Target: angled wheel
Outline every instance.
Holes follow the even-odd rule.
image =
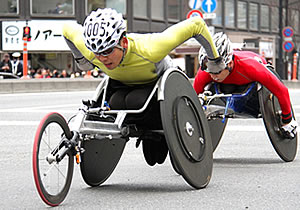
[[[177,174],[180,175],[181,175],[181,172],[180,172],[178,167],[175,162],[173,157],[172,157],[170,153],[169,158],[170,156],[170,160],[172,167]]]
[[[275,150],[282,160],[288,162],[293,161],[296,155],[298,142],[297,135],[292,139],[286,138],[283,134],[280,129],[281,125],[281,115],[280,117],[281,109],[278,100],[268,89],[263,86],[259,91],[258,94],[260,107],[263,119],[268,135],[273,146]],[[281,80],[278,74],[274,70],[272,66],[266,66],[279,80]],[[291,107],[294,120],[295,118],[293,108]]]
[[[160,102],[162,123],[166,138],[173,164],[178,170],[185,180],[193,187],[197,189],[206,187],[210,180],[212,172],[212,166],[213,162],[212,157],[212,146],[209,128],[207,122],[206,117],[203,111],[197,96],[188,79],[181,72],[174,71],[169,74],[164,87],[164,100]]]
[[[293,161],[296,155],[297,151],[297,135],[292,139],[287,138],[282,134],[280,129],[281,125],[280,122],[281,118],[280,114],[281,110],[278,100],[269,90],[263,87],[259,92],[258,97],[259,95],[259,101],[263,119],[268,135],[273,146],[275,150],[282,160],[288,162]]]
[[[56,206],[60,204],[65,198],[69,190],[71,183],[73,172],[74,163],[72,154],[68,153],[62,160],[58,162],[54,160],[49,162],[47,159],[48,155],[52,152],[54,157],[64,147],[58,147],[58,146],[63,138],[71,139],[72,135],[67,124],[67,123],[63,117],[57,113],[48,113],[41,121],[36,132],[33,148],[33,173],[36,187],[40,196],[45,203],[51,206]]]
[[[213,149],[213,153],[215,151],[220,142],[224,132],[228,119],[225,119],[224,123],[223,121],[222,123],[222,119],[215,119],[213,120],[209,120],[208,123],[211,135]]]
[[[210,130],[211,137],[212,141],[213,151],[215,151],[220,142],[221,139],[225,130],[226,125],[227,125],[228,118],[225,118],[224,122],[223,119],[219,118],[215,118],[217,119],[212,119],[208,120],[208,123]],[[217,105],[226,107],[225,106],[225,102],[218,98],[216,98],[209,104],[212,105]]]
[[[81,162],[80,167],[82,176],[84,180],[88,185],[93,186],[98,186],[107,180],[115,168],[119,161],[123,152],[126,143],[126,139],[103,139],[99,140],[92,140],[82,141],[82,147],[86,150],[81,156]]]

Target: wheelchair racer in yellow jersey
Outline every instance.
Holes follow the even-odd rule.
[[[63,34],[79,66],[83,70],[89,70],[97,66],[111,78],[119,81],[127,85],[146,84],[155,81],[160,73],[173,64],[167,54],[175,48],[190,38],[194,37],[206,50],[211,64],[217,68],[222,69],[225,64],[219,56],[211,36],[205,23],[200,17],[194,17],[181,22],[170,27],[161,33],[139,34],[130,33],[126,35],[126,23],[121,14],[110,8],[94,10],[85,19],[83,26],[78,24],[72,25],[67,25],[64,27]]]
[[[65,25],[63,31],[64,37],[73,54],[79,68],[83,70],[90,70],[97,67],[110,77],[109,89],[113,90],[108,101],[110,108],[115,110],[138,109],[142,107],[146,100],[159,76],[166,70],[173,67],[172,61],[168,54],[175,48],[190,38],[195,38],[206,50],[208,57],[208,65],[210,69],[215,69],[219,71],[225,68],[225,64],[223,60],[219,55],[214,44],[210,33],[203,19],[199,17],[194,17],[178,23],[159,33],[140,34],[132,33],[126,34],[126,23],[121,14],[110,8],[105,8],[93,11],[87,16],[83,24]]]

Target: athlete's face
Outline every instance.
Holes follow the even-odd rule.
[[[116,47],[109,49],[104,52],[100,54],[95,54],[95,57],[106,66],[107,69],[111,70],[117,67],[120,63],[123,56],[123,50],[119,47]],[[127,49],[128,45],[128,43],[127,38],[125,38],[123,37],[120,43],[120,46],[126,49]],[[126,55],[126,52],[125,53]]]
[[[232,61],[231,61],[227,64],[227,68],[223,69],[223,70],[216,74],[209,73],[212,79],[217,82],[221,82],[220,83],[224,81],[230,73],[231,72],[227,69],[232,69],[233,67],[234,62]]]

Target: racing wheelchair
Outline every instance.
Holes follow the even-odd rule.
[[[57,206],[65,199],[71,184],[75,158],[80,167],[83,179],[89,186],[98,186],[104,183],[112,173],[118,163],[126,144],[130,140],[137,140],[137,144],[142,141],[144,154],[147,164],[152,165],[150,153],[156,152],[155,156],[159,156],[157,163],[163,164],[168,152],[174,170],[183,177],[188,184],[197,189],[203,188],[207,186],[211,178],[213,161],[212,156],[213,150],[209,127],[199,100],[189,80],[184,73],[176,68],[172,68],[165,71],[157,81],[143,106],[136,110],[113,110],[109,108],[108,99],[110,78],[104,78],[97,88],[92,100],[84,101],[76,116],[67,122],[59,113],[48,113],[41,121],[36,132],[33,149],[33,171],[36,187],[40,196],[45,203],[51,206]],[[151,141],[156,142],[159,146],[154,149],[147,147]],[[149,116],[156,118],[153,123],[146,123]],[[165,149],[158,148],[165,145]]]
[[[276,152],[283,161],[290,162],[294,160],[297,152],[297,135],[292,139],[287,136],[281,128],[281,109],[278,100],[267,88],[256,82],[245,85],[237,85],[216,83],[212,83],[207,86],[205,94],[199,94],[199,98],[203,106],[211,132],[213,151],[216,149],[221,139],[229,118],[240,118],[244,119],[251,118],[262,118],[269,138]],[[279,75],[276,73],[271,65],[265,65],[276,77],[280,79]],[[295,119],[294,113],[292,108],[293,118]]]

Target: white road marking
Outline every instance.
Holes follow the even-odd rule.
[[[26,95],[31,96],[38,96],[43,95],[41,96],[50,95],[67,95],[65,94],[69,95],[73,94],[76,95],[81,94],[83,93],[89,95],[87,94],[91,94],[95,91],[68,91],[64,92],[45,92],[29,93],[18,93],[4,94],[0,94],[1,98],[5,97],[9,97],[11,96],[13,97],[18,96],[22,96]]]
[[[0,121],[0,126],[37,126],[39,123],[39,121]]]
[[[77,109],[81,106],[78,104],[65,104],[63,105],[54,105],[42,106],[30,107],[18,108],[0,109],[0,112],[7,113],[26,113],[43,113],[54,112],[71,113],[75,113],[79,110]],[[59,108],[72,108],[71,110],[65,109],[67,110],[60,109],[56,109]]]

